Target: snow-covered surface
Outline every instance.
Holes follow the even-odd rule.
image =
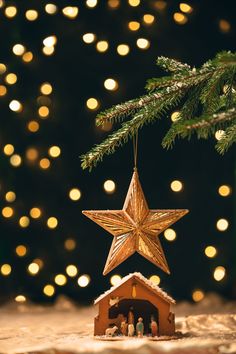
[[[175,300],[172,298],[157,285],[143,276],[140,272],[133,272],[135,273],[131,273],[128,275],[123,277],[118,284],[113,286],[108,290],[97,298],[94,303],[95,305],[108,295],[112,293],[114,290],[118,288],[123,284],[133,277],[137,278],[142,282],[146,284],[149,288],[155,292],[162,298],[168,302],[174,304],[175,304]]]

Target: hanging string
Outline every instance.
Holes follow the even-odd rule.
[[[136,171],[137,167],[137,163],[138,147],[138,131],[137,131],[134,136],[133,139],[133,145],[134,161],[134,168]]]

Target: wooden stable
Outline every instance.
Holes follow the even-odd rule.
[[[98,314],[95,318],[94,327],[94,335],[104,335],[107,328],[117,325],[120,334],[121,323],[126,317],[127,319],[131,310],[134,318],[134,324],[136,324],[139,317],[143,317],[144,329],[144,334],[150,333],[150,325],[151,317],[155,318],[158,325],[158,336],[165,335],[172,336],[175,332],[175,317],[170,308],[172,304],[175,304],[175,300],[165,293],[162,289],[146,278],[140,273],[136,272],[128,275],[123,278],[118,285],[112,287],[106,292],[100,296],[95,300],[95,304],[99,304],[99,309]]]

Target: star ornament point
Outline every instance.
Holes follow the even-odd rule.
[[[166,273],[171,274],[158,236],[158,235],[178,220],[188,213],[188,209],[171,209],[149,210],[139,179],[137,170],[134,171],[122,210],[98,210],[84,211],[82,213],[114,236],[108,257],[104,269],[103,274],[105,275],[115,268],[133,254],[137,252],[151,262],[160,268]]]

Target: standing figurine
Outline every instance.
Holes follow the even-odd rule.
[[[127,336],[128,328],[127,318],[125,316],[122,322],[121,323],[121,327],[120,325],[121,329],[121,332],[123,336]]]
[[[144,318],[140,317],[139,316],[138,321],[136,325],[136,333],[139,338],[143,337],[144,329],[143,319]]]
[[[128,323],[128,336],[130,337],[134,336],[135,328],[134,329],[134,324],[130,323],[129,325]]]
[[[151,321],[150,325],[152,337],[154,337],[158,336],[158,325],[154,317],[155,316],[151,316]]]
[[[128,324],[134,324],[134,320],[133,307],[131,307],[129,308],[128,317]]]

